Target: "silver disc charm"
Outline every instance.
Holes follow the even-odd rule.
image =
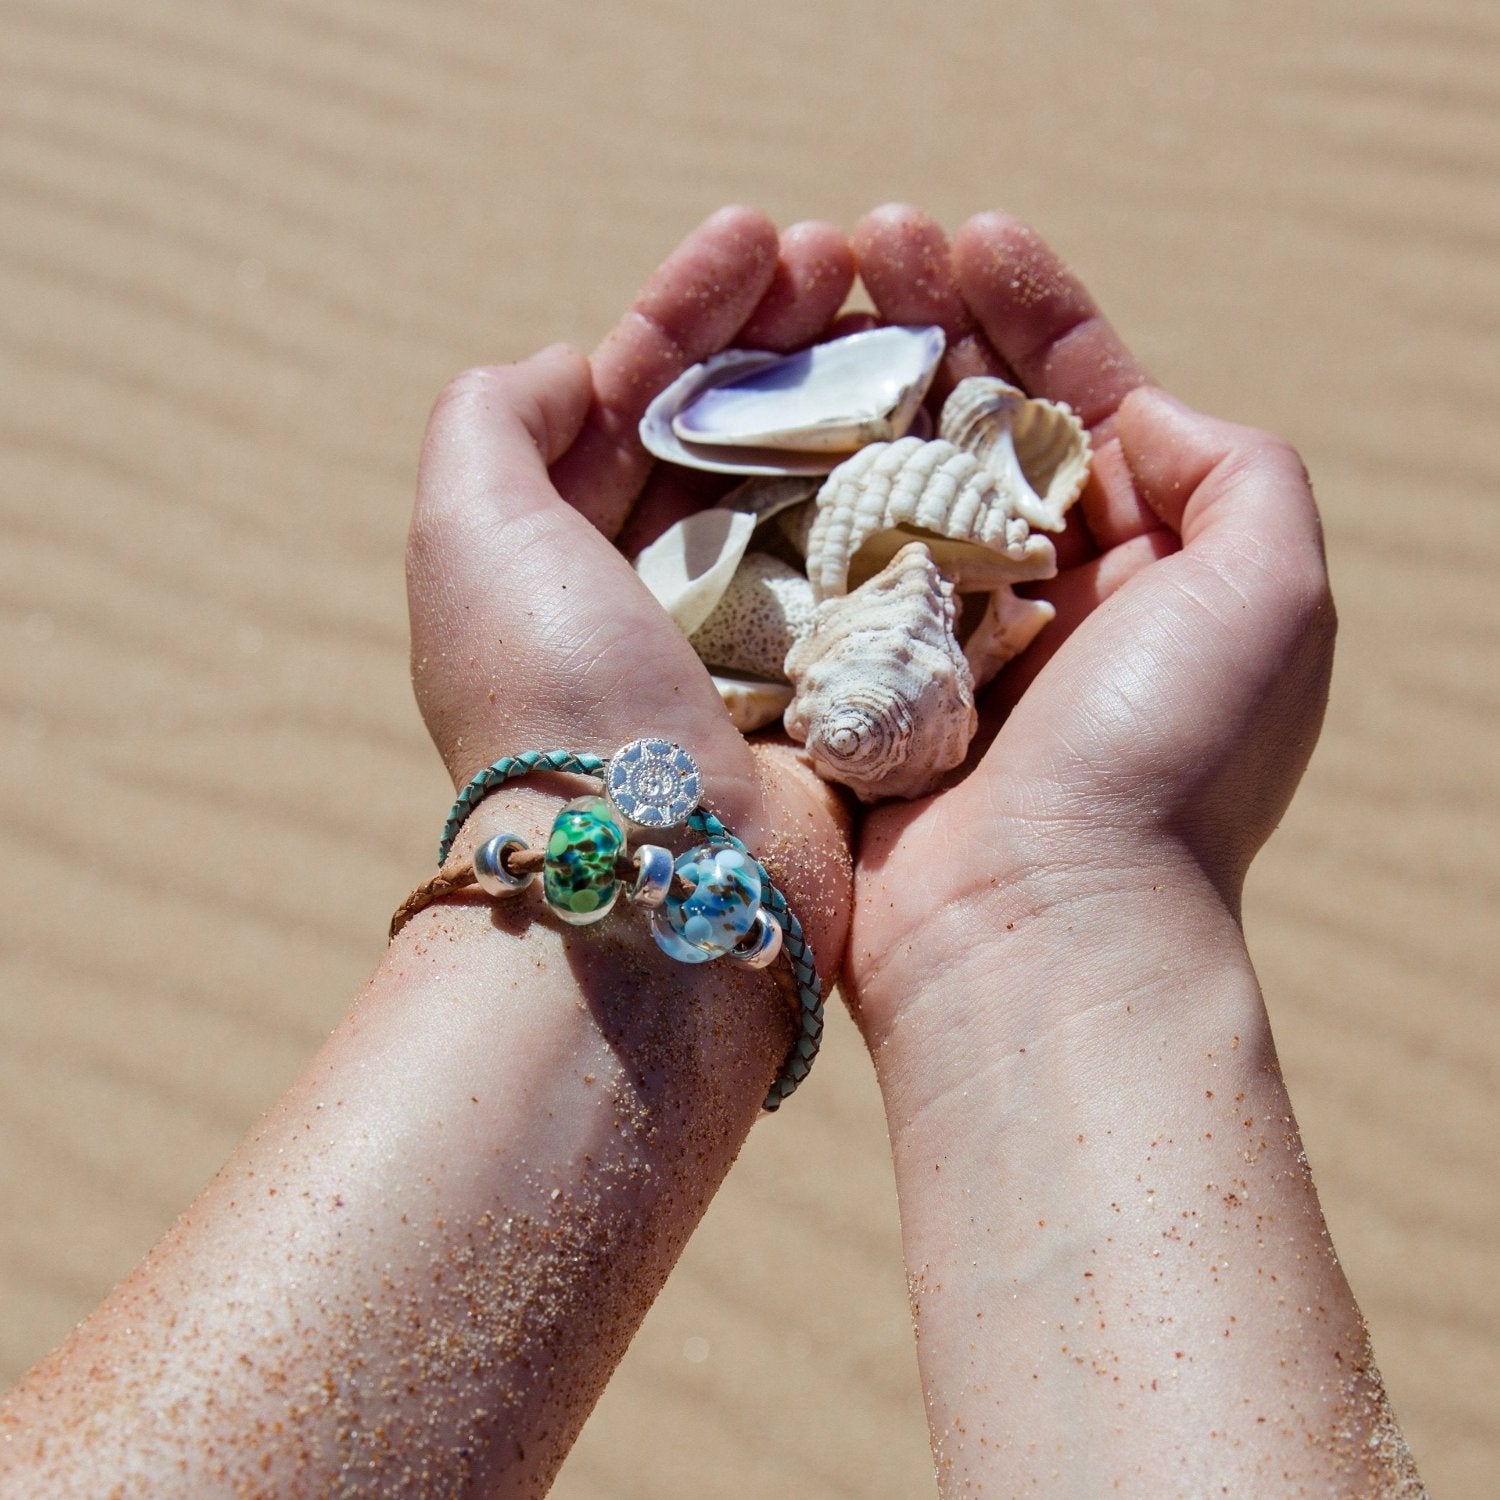
[[[631,742],[614,753],[604,771],[605,794],[615,811],[633,823],[650,829],[666,829],[681,825],[698,806],[702,796],[700,771],[692,756],[676,744],[659,738],[644,738]]]

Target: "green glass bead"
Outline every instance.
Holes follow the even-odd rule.
[[[626,844],[625,832],[608,804],[601,796],[584,796],[567,803],[556,816],[544,855],[543,884],[545,899],[562,921],[581,926],[601,919],[611,910],[620,889],[615,865]]]

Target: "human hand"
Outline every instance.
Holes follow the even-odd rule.
[[[842,234],[826,224],[796,224],[779,239],[768,219],[747,209],[724,209],[705,221],[666,261],[591,361],[560,346],[514,366],[472,370],[449,384],[434,409],[424,445],[408,555],[413,680],[422,715],[456,784],[504,753],[559,747],[605,753],[644,733],[676,740],[694,753],[704,771],[707,803],[755,850],[776,839],[776,872],[795,908],[807,914],[814,950],[831,969],[842,950],[848,910],[848,853],[835,798],[782,748],[748,744],[732,726],[707,673],[676,626],[638,580],[622,550],[703,502],[690,477],[664,474],[638,442],[637,423],[649,399],[683,369],[732,343],[787,349],[813,341],[837,312],[852,280],[852,258]],[[776,775],[757,774],[757,761],[775,763]]]
[[[980,705],[993,738],[963,781],[924,802],[874,809],[862,828],[846,986],[872,1048],[890,1132],[922,1377],[941,1493],[1046,1488],[1061,1493],[1422,1493],[1317,1202],[1237,916],[1243,874],[1291,796],[1321,725],[1334,630],[1316,513],[1300,461],[1276,438],[1194,414],[1154,388],[1078,284],[1027,227],[996,213],[970,220],[949,250],[936,226],[912,209],[874,213],[853,237],[862,275],[884,319],[943,323],[949,334],[946,382],[976,373],[1008,373],[1033,394],[1071,403],[1094,433],[1094,476],[1059,546],[1059,575],[1042,589],[1058,616]]]
[[[861,275],[886,322],[940,322],[950,342],[936,397],[966,374],[1004,374],[1038,396],[1070,403],[1093,432],[1094,474],[1059,543],[1059,576],[1034,591],[1053,602],[1058,617],[980,702],[992,741],[963,781],[926,801],[877,808],[864,822],[848,973],[866,1028],[885,1029],[940,953],[1003,941],[1007,923],[1084,896],[1187,882],[1235,913],[1244,872],[1285,808],[1315,742],[1326,697],[1334,629],[1317,516],[1301,462],[1287,445],[1268,435],[1195,414],[1156,389],[1079,284],[1030,228],[1002,214],[981,214],[961,228],[950,251],[939,228],[918,211],[893,205],[868,216],[853,236]]]

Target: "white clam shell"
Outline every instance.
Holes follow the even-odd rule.
[[[770,680],[785,680],[784,661],[794,643],[811,630],[814,605],[811,586],[806,577],[780,559],[765,553],[751,552],[744,557],[711,615],[690,639],[696,653],[712,669],[724,669]]]
[[[942,578],[925,544],[913,541],[903,547],[880,573],[852,592],[819,604],[811,633],[791,649],[785,667],[797,691],[784,716],[788,732],[805,745],[819,775],[850,787],[862,800],[922,796],[963,759],[977,726],[971,669],[955,637],[956,608],[952,584]]]
[[[764,681],[715,671],[711,677],[728,711],[733,725],[742,733],[748,734],[771,725],[781,718],[793,695],[793,690],[789,683]]]
[[[915,418],[945,346],[941,328],[895,326],[863,331],[784,356],[758,351],[729,350],[686,371],[653,399],[639,423],[642,443],[657,457],[696,468],[720,472],[778,475],[825,473],[862,444],[903,435]]]
[[[635,560],[636,571],[656,599],[664,606],[683,633],[690,636],[705,623],[725,593],[747,549],[757,521],[750,513],[712,508],[689,515],[642,550]]]
[[[834,470],[821,487],[807,549],[807,572],[819,601],[842,594],[880,569],[914,536],[926,542],[940,568],[952,577],[967,563],[972,575],[983,573],[985,583],[972,576],[959,585],[968,591],[1053,576],[1057,566],[1051,540],[1033,533],[1028,523],[1010,511],[993,478],[976,457],[943,440],[924,441],[910,437],[890,443],[872,443]]]
[[[1091,447],[1088,433],[1069,405],[1030,398],[1015,386],[992,377],[968,377],[957,384],[943,405],[938,436],[973,454],[993,476],[1008,511],[1038,528],[1056,533],[1064,528],[1066,512],[1081,491],[1088,475]]]

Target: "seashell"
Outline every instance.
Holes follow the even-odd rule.
[[[819,602],[856,587],[885,566],[906,543],[917,537],[925,542],[939,568],[952,579],[964,576],[958,587],[967,591],[1053,576],[1056,569],[1055,551],[1048,538],[1032,534],[1028,522],[1010,513],[994,479],[976,458],[946,441],[905,438],[892,443],[871,444],[836,468],[822,485],[817,498],[817,515],[808,538],[807,571]]]
[[[781,510],[776,517],[776,527],[785,543],[799,559],[805,563],[812,527],[816,521],[817,509],[815,502],[811,500],[800,505]]]
[[[962,762],[977,725],[971,670],[954,634],[957,611],[952,584],[942,577],[926,545],[913,541],[902,547],[881,572],[852,592],[819,604],[811,633],[792,648],[785,666],[797,693],[785,713],[787,732],[804,743],[820,776],[849,786],[862,800],[920,796],[933,789],[943,773]]]
[[[769,520],[787,509],[814,499],[823,480],[820,475],[808,476],[756,476],[745,480],[725,494],[718,503],[721,508],[744,511],[756,516],[758,524]]]
[[[1068,404],[1029,398],[1019,388],[992,377],[968,377],[956,385],[942,408],[938,435],[975,456],[994,477],[1008,514],[1022,518],[1030,525],[1053,533],[1063,530],[1066,512],[1081,491],[1088,475],[1091,449],[1089,435]]]
[[[793,696],[793,689],[789,683],[764,681],[714,671],[711,676],[735,728],[746,734],[767,727],[781,718]]]
[[[867,330],[787,355],[732,349],[687,370],[655,397],[640,421],[642,444],[659,458],[710,471],[774,475],[823,474],[865,443],[902,436],[915,418],[944,348],[945,338],[940,327],[889,327]]]
[[[704,624],[719,603],[747,549],[756,525],[755,517],[745,512],[710,508],[690,515],[672,526],[637,555],[635,569],[655,598],[664,606],[683,633],[690,636]]]
[[[793,644],[811,630],[814,605],[811,585],[804,576],[777,557],[755,551],[745,556],[710,616],[690,639],[699,657],[711,667],[774,680],[785,680],[784,661]]]
[[[991,592],[983,615],[964,645],[964,652],[972,673],[976,691],[987,684],[1002,667],[1026,648],[1045,625],[1055,617],[1055,608],[1047,601],[1021,598],[1007,584]]]

